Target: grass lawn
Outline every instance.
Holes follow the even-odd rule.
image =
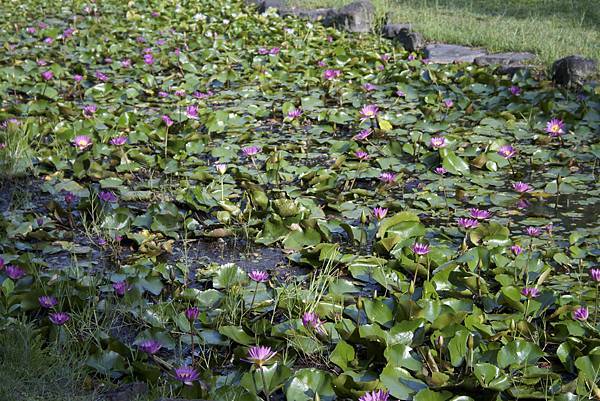
[[[390,22],[409,22],[430,41],[435,41],[485,47],[492,51],[529,51],[538,55],[541,62],[549,65],[556,59],[573,54],[600,59],[600,8],[591,0],[372,0],[381,16],[387,14]],[[293,4],[303,4],[317,7],[340,6],[353,0],[294,0]]]

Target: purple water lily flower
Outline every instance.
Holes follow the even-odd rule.
[[[530,226],[526,228],[526,232],[529,236],[533,237],[537,237],[541,235],[541,229],[537,227],[534,227]]]
[[[215,168],[220,175],[224,175],[227,170],[227,165],[222,163],[217,163],[216,165],[215,163]]]
[[[509,92],[514,96],[519,96],[521,93],[521,88],[517,86],[514,85],[509,87]]]
[[[38,296],[38,301],[41,307],[44,308],[48,309],[53,307],[57,305],[58,301],[55,297],[51,296],[40,296],[39,298]]]
[[[474,228],[478,226],[479,225],[479,221],[475,219],[467,218],[458,218],[457,220],[457,224],[462,227],[466,229]]]
[[[47,37],[42,41],[46,44],[52,44],[54,40],[52,37]]]
[[[434,171],[436,174],[443,175],[447,173],[447,170],[443,167],[440,166],[435,168]]]
[[[154,56],[150,53],[145,53],[143,56],[144,63],[148,65],[153,65],[155,61]]]
[[[99,71],[96,71],[95,75],[96,79],[97,79],[102,82],[107,82],[109,79],[107,75]]]
[[[254,346],[249,349],[248,354],[248,361],[255,364],[259,367],[261,367],[275,356],[276,354],[270,347],[266,346]]]
[[[156,354],[162,347],[162,344],[158,341],[153,339],[149,339],[143,341],[138,344],[138,348],[143,352],[152,355]]]
[[[450,108],[453,107],[454,103],[452,99],[445,99],[444,98],[443,103],[446,108]]]
[[[527,298],[535,298],[539,296],[540,294],[540,290],[534,287],[526,287],[521,290],[521,294]]]
[[[589,270],[589,274],[593,281],[600,283],[600,268],[592,268]]]
[[[129,284],[125,281],[119,281],[112,284],[113,289],[116,295],[120,296],[124,296],[127,291],[129,288]]]
[[[191,119],[198,119],[198,107],[195,105],[190,105],[186,107],[186,116]]]
[[[389,393],[387,391],[381,390],[376,390],[365,394],[359,398],[359,401],[388,401],[389,397]]]
[[[431,138],[430,143],[431,147],[435,148],[436,149],[441,148],[446,146],[447,142],[445,138],[443,137],[437,136]]]
[[[118,197],[113,192],[109,191],[101,191],[98,195],[99,199],[104,202],[110,203],[114,203],[118,201]]]
[[[510,145],[504,145],[499,148],[498,153],[498,154],[506,159],[512,158],[517,152],[515,148],[514,148]]]
[[[323,78],[326,80],[332,80],[339,77],[343,73],[339,70],[335,69],[328,69],[323,72]]]
[[[521,246],[517,245],[514,245],[510,247],[511,250],[514,255],[517,256],[521,254],[523,250]]]
[[[194,306],[195,307],[188,307],[185,311],[185,315],[187,319],[191,322],[197,320],[200,312],[199,308]]]
[[[576,308],[573,312],[573,317],[575,320],[584,321],[588,319],[589,315],[589,311],[586,307],[582,306]]]
[[[301,116],[302,114],[302,112],[301,108],[296,108],[292,110],[291,110],[287,113],[287,117],[293,120]]]
[[[124,68],[130,68],[132,64],[131,59],[127,58],[122,60],[121,61],[121,67]]]
[[[545,131],[552,137],[558,137],[562,136],[565,133],[564,128],[565,130],[565,125],[563,121],[559,119],[554,118],[547,122],[547,123]]]
[[[302,317],[302,324],[308,329],[312,329],[318,332],[324,333],[323,332],[325,331],[322,325],[322,323],[317,314],[313,312],[305,312]]]
[[[253,270],[247,274],[252,281],[258,282],[256,283],[263,282],[267,282],[269,279],[269,275],[267,272],[263,271],[255,270]]]
[[[366,83],[362,85],[362,86],[365,91],[369,92],[373,91],[377,89],[377,86],[373,84],[369,83]]]
[[[169,96],[169,93],[165,91],[159,91],[158,94],[159,97],[165,98]]]
[[[175,369],[175,379],[181,382],[185,385],[192,385],[195,380],[196,382],[199,378],[199,374],[193,367],[189,366],[183,366]]]
[[[163,122],[164,122],[167,127],[171,127],[173,124],[174,123],[172,119],[167,115],[163,115],[161,118]]]
[[[97,111],[97,106],[94,104],[88,104],[83,107],[83,112],[84,116],[89,118],[90,117]]]
[[[491,217],[491,213],[489,211],[476,208],[471,208],[470,211],[470,216],[474,218],[480,220],[485,220]]]
[[[122,146],[127,143],[128,137],[126,136],[117,136],[119,137],[111,138],[109,142],[109,143],[114,146]]]
[[[362,141],[366,139],[371,135],[372,131],[371,129],[365,129],[363,130],[362,130],[357,134],[353,137],[353,139],[358,141]]]
[[[415,242],[416,243],[411,246],[411,250],[417,255],[424,255],[428,254],[430,250],[428,244],[426,244]]]
[[[278,47],[274,47],[269,50],[269,54],[271,55],[275,55],[279,54],[279,53],[281,49]]]
[[[376,207],[374,208],[373,209],[373,214],[374,216],[377,220],[381,220],[387,216],[388,210],[389,209],[380,207]]]
[[[519,181],[512,184],[513,189],[517,192],[521,193],[528,192],[532,190],[532,188],[529,184],[525,183]]]
[[[5,269],[7,276],[13,280],[17,280],[25,276],[26,272],[24,269],[18,266],[12,265],[7,265]]]
[[[89,136],[85,135],[79,135],[74,138],[72,142],[75,147],[80,150],[84,150],[86,149],[92,145],[92,140]]]
[[[361,161],[364,161],[369,159],[369,155],[367,152],[360,150],[359,150],[355,152],[355,156]]]
[[[399,90],[398,90],[395,92],[396,96],[401,97],[405,97],[406,95],[403,91]]]
[[[260,48],[259,48],[257,52],[258,52],[259,55],[267,55],[269,52],[269,50],[263,47],[262,47]]]
[[[57,312],[49,314],[49,319],[53,324],[58,325],[58,326],[63,325],[69,320],[70,320],[70,316],[68,313],[64,312]]]
[[[74,74],[73,76],[73,80],[78,83],[82,81],[83,80],[83,76],[79,74]]]
[[[31,34],[35,34],[37,31],[35,27],[27,27],[26,30],[27,33]]]
[[[360,111],[361,119],[361,121],[376,117],[379,111],[379,110],[378,106],[371,104],[369,105],[363,106]]]
[[[43,72],[42,71],[41,75],[44,80],[48,81],[52,79],[53,79],[54,75],[52,71],[48,70]]]
[[[396,179],[396,174],[391,172],[383,172],[379,175],[379,179],[383,182],[387,184],[393,184]]]
[[[73,203],[77,200],[77,196],[71,192],[66,192],[64,196],[64,199],[65,203],[69,204],[69,205]]]
[[[185,90],[180,89],[175,91],[175,95],[179,97],[184,97],[186,94]]]
[[[255,155],[261,152],[261,148],[260,148],[257,146],[250,146],[242,149],[243,154],[248,157],[254,156]]]

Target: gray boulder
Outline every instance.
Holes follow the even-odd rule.
[[[328,25],[332,25],[339,29],[349,32],[356,32],[361,33],[373,31],[375,20],[375,9],[372,3],[367,0],[359,0],[345,6],[336,11]]]
[[[425,44],[424,39],[420,33],[412,31],[410,24],[386,24],[382,30],[382,35],[386,38],[398,41],[407,51],[416,51],[421,49]]]
[[[577,55],[573,55],[555,61],[552,66],[552,78],[554,82],[560,85],[581,85],[592,77],[598,71],[598,64],[596,60],[586,58]]]
[[[483,66],[493,65],[506,66],[513,66],[520,65],[535,58],[535,54],[524,52],[509,52],[503,53],[490,54],[478,57],[474,61],[476,65]]]
[[[466,62],[471,63],[477,58],[484,56],[488,53],[484,49],[480,49],[463,46],[447,44],[431,44],[426,46],[424,52],[426,57],[431,63],[445,64]]]

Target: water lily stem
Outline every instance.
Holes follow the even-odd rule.
[[[255,288],[251,302],[251,304],[249,310],[252,310],[256,295],[258,289],[258,285],[259,283],[257,280],[255,287]]]
[[[263,388],[263,392],[265,395],[266,401],[270,401],[270,396],[266,383],[263,367],[262,366],[258,369],[260,369],[260,372],[262,380]]]

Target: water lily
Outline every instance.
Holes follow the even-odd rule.
[[[540,290],[534,287],[526,287],[521,290],[521,294],[527,298],[535,298],[539,296],[540,294]]]
[[[26,272],[24,269],[18,266],[14,265],[7,265],[5,269],[7,276],[13,280],[17,280],[25,276]]]
[[[73,80],[78,83],[82,81],[83,80],[83,76],[79,74],[74,74],[73,76]]]
[[[117,136],[119,137],[111,138],[109,142],[112,145],[117,146],[121,146],[127,143],[128,137],[126,136]]]
[[[444,137],[436,136],[437,137],[432,137],[430,141],[430,145],[435,149],[441,148],[446,146],[447,142],[445,138]]]
[[[362,86],[365,91],[370,92],[376,90],[377,88],[374,84],[368,83],[366,83],[362,85]]]
[[[74,138],[72,142],[75,147],[80,150],[84,150],[86,149],[92,145],[92,140],[89,136],[85,135],[79,135]]]
[[[185,311],[185,315],[187,319],[191,322],[197,320],[199,315],[200,311],[198,307],[188,307]]]
[[[39,298],[38,296],[38,301],[41,307],[47,309],[49,309],[57,305],[58,301],[55,297],[51,296],[40,296]]]
[[[596,282],[600,283],[600,268],[592,268],[589,270],[589,274],[592,280]]]
[[[112,284],[113,289],[116,295],[120,296],[124,296],[127,291],[129,287],[128,283],[125,281],[119,281]]]
[[[358,399],[360,400],[358,401],[388,401],[389,397],[389,393],[387,391],[381,390],[374,390],[374,391],[366,393]]]
[[[216,165],[215,163],[215,168],[220,175],[224,175],[227,169],[227,165],[222,163],[217,163]]]
[[[514,148],[510,145],[504,145],[499,148],[498,153],[498,154],[506,159],[509,159],[513,157],[516,153],[516,149]]]
[[[50,321],[54,324],[59,326],[63,325],[68,321],[70,320],[70,316],[68,313],[64,312],[56,312],[48,315]]]
[[[428,244],[420,243],[416,242],[411,246],[411,250],[417,255],[424,255],[428,254],[430,250]]]
[[[447,170],[443,167],[440,166],[435,168],[434,171],[436,174],[443,175],[447,173]]]
[[[446,108],[450,108],[453,107],[454,103],[452,99],[445,99],[444,98],[443,103]]]
[[[361,161],[364,161],[369,159],[369,155],[367,152],[360,150],[359,150],[355,152],[355,156]]]
[[[194,105],[190,105],[186,107],[186,116],[191,119],[198,119],[198,107]]]
[[[396,179],[396,174],[391,172],[383,172],[379,175],[379,179],[383,182],[387,184],[393,184]]]
[[[521,88],[517,86],[513,85],[509,87],[509,92],[514,96],[519,96],[521,93]]]
[[[353,139],[358,141],[362,141],[366,139],[371,135],[372,131],[371,129],[365,129],[363,130],[362,130],[357,134],[353,137]]]
[[[270,347],[266,346],[254,346],[249,349],[248,354],[248,361],[254,364],[259,367],[261,367],[273,358],[277,353],[273,351]]]
[[[517,256],[521,254],[523,250],[519,245],[514,245],[510,247],[511,250],[514,255]]]
[[[255,155],[261,152],[261,148],[260,148],[257,146],[250,146],[242,149],[243,154],[248,157],[254,156]]]
[[[113,192],[109,191],[100,191],[98,195],[99,199],[104,202],[110,203],[114,203],[118,201],[118,197]]]
[[[153,339],[149,339],[143,341],[138,344],[138,348],[143,352],[152,355],[156,354],[162,347],[162,345],[160,342]]]
[[[319,317],[316,313],[312,312],[305,312],[302,317],[302,324],[308,329],[312,329],[316,331],[321,333],[325,331],[322,325],[322,323]]]
[[[88,104],[83,107],[83,112],[84,116],[89,118],[95,114],[97,110],[97,106],[94,104]]]
[[[532,190],[532,188],[530,185],[519,181],[512,184],[513,189],[517,192],[521,193],[528,192]]]
[[[575,320],[584,321],[588,319],[589,315],[589,311],[587,307],[581,306],[576,308],[573,312],[573,317]]]
[[[380,207],[376,207],[374,208],[373,209],[373,214],[377,220],[381,220],[387,216],[388,210],[389,209]]]
[[[167,115],[166,114],[162,116],[161,117],[162,121],[164,122],[167,127],[171,127],[174,123],[172,119]]]
[[[52,71],[48,70],[43,72],[42,71],[41,75],[44,80],[48,81],[52,79],[53,79],[54,75]]]
[[[323,78],[326,80],[332,80],[339,77],[342,74],[340,70],[332,69],[328,69],[323,72]]]
[[[99,71],[96,71],[95,76],[99,81],[103,82],[107,82],[109,79],[107,75]]]
[[[247,274],[252,281],[259,282],[267,282],[269,279],[269,275],[267,272],[263,271],[255,270],[253,270]]]
[[[376,117],[379,111],[379,110],[378,106],[371,104],[369,105],[363,106],[360,111],[361,119],[361,121]]]
[[[185,385],[192,385],[195,380],[196,382],[199,378],[199,374],[193,367],[189,366],[183,366],[175,369],[175,379],[181,382]]]
[[[287,117],[293,120],[294,119],[296,119],[302,115],[302,111],[300,108],[296,108],[291,110],[287,113]]]
[[[541,229],[537,227],[534,227],[530,226],[526,228],[526,234],[532,237],[537,237],[541,235]]]
[[[480,220],[485,220],[491,217],[491,213],[489,211],[476,208],[471,208],[470,211],[470,216],[474,218]]]
[[[467,218],[458,218],[457,220],[457,224],[462,227],[466,229],[474,228],[478,226],[479,225],[479,221],[475,219]]]
[[[549,135],[553,137],[557,137],[561,136],[565,133],[564,128],[565,130],[565,125],[563,121],[559,119],[554,118],[547,122],[546,129],[546,131]]]

